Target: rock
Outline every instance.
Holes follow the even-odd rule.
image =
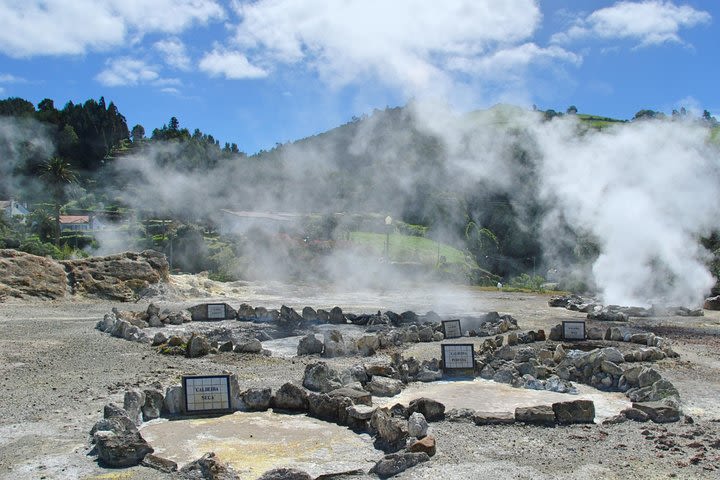
[[[241,353],[258,354],[262,352],[262,344],[258,339],[252,338],[238,341],[234,347],[234,353]]]
[[[641,388],[645,387],[650,386],[654,383],[662,378],[660,374],[656,370],[652,368],[643,368],[640,372],[638,376],[638,386]]]
[[[443,332],[434,332],[432,337],[432,341],[435,342],[439,342],[443,340],[444,340],[445,337]]]
[[[514,346],[518,344],[518,336],[516,332],[511,332],[508,334],[507,341],[507,345],[512,346]]]
[[[621,414],[627,419],[639,422],[647,422],[650,418],[648,414],[641,410],[634,408],[629,408],[622,411]]]
[[[330,358],[347,355],[347,348],[341,332],[337,330],[332,330],[324,332],[324,347],[323,356]]]
[[[93,439],[96,446],[98,457],[98,461],[103,467],[118,468],[123,468],[139,465],[146,455],[153,453],[153,449],[143,438],[138,432],[118,432],[101,430],[94,433]]]
[[[415,412],[422,413],[426,420],[430,422],[443,420],[445,412],[445,405],[429,398],[422,397],[411,401],[408,407],[408,412],[410,415]]]
[[[603,340],[604,338],[606,329],[598,327],[590,327],[587,331],[587,339],[590,340]]]
[[[387,478],[398,474],[420,463],[428,461],[430,458],[427,453],[421,452],[417,453],[409,452],[405,452],[399,453],[388,454],[379,461],[376,464],[369,472],[374,473],[381,478]]]
[[[156,389],[148,389],[144,390],[145,400],[142,409],[142,416],[144,421],[147,421],[159,418],[162,412],[164,404],[164,397],[161,391]]]
[[[247,411],[266,411],[270,406],[272,395],[270,387],[261,389],[255,388],[248,389],[239,395]]]
[[[171,460],[160,457],[153,454],[146,454],[140,464],[143,466],[154,469],[163,473],[171,473],[176,472],[178,468],[177,463]]]
[[[199,459],[189,463],[179,470],[180,478],[194,479],[217,480],[236,480],[237,476],[232,469],[225,464],[216,457],[215,453],[209,452],[204,455]]]
[[[164,325],[159,316],[157,315],[153,315],[148,318],[148,325],[151,327],[156,328],[160,328],[164,326]]]
[[[166,343],[168,339],[164,333],[162,332],[157,332],[153,337],[152,344],[153,346],[157,346]]]
[[[194,358],[206,355],[210,352],[211,345],[207,338],[201,335],[197,335],[193,334],[189,340],[187,344],[186,355],[190,358]]]
[[[432,436],[429,435],[422,438],[411,443],[407,448],[407,452],[418,453],[426,453],[430,457],[434,456],[436,452],[436,439]]]
[[[603,360],[600,365],[601,371],[617,377],[621,376],[623,374],[623,370],[616,364],[612,362]]]
[[[379,438],[387,445],[393,449],[405,444],[405,440],[408,436],[408,425],[405,419],[391,416],[381,409],[377,409],[372,416],[370,422],[372,426],[377,432]]]
[[[340,396],[331,396],[328,394],[322,394],[311,392],[308,395],[308,414],[319,419],[346,425],[347,421],[347,408],[352,405],[352,401],[348,398]]]
[[[371,419],[373,414],[377,409],[377,407],[360,404],[355,404],[347,407],[346,410],[348,417],[356,420],[363,421],[367,421]]]
[[[611,327],[610,330],[610,338],[608,338],[612,341],[623,341],[624,337],[624,335],[621,329],[617,327]]]
[[[511,384],[515,377],[515,371],[508,366],[504,366],[495,372],[492,378],[492,380],[499,383]]]
[[[192,319],[190,313],[186,310],[176,312],[172,312],[168,315],[167,319],[167,323],[174,325],[181,325],[184,323],[189,323]]]
[[[357,405],[363,405],[372,406],[372,396],[367,392],[363,390],[358,390],[353,388],[347,387],[342,387],[331,391],[327,394],[332,397],[343,397],[347,398],[351,400],[352,404]]]
[[[218,347],[218,351],[221,352],[232,352],[234,348],[232,341],[227,341],[223,343]]]
[[[473,422],[477,425],[506,425],[515,423],[515,415],[507,412],[475,412],[472,418]]]
[[[321,354],[323,350],[323,342],[317,338],[314,334],[310,333],[300,339],[297,350],[297,355],[299,356],[304,355]]]
[[[583,423],[594,423],[595,412],[594,403],[589,400],[574,400],[576,401],[552,403],[552,409],[555,415],[555,418],[558,424],[565,425]]]
[[[709,297],[705,299],[703,306],[704,310],[720,310],[720,295],[717,296]]]
[[[450,409],[445,412],[445,420],[449,422],[458,423],[471,423],[473,415],[476,413],[473,409],[467,408],[459,408],[457,409]]]
[[[555,425],[555,414],[551,406],[543,405],[545,406],[523,407],[517,407],[515,410],[515,418],[517,422],[521,422],[529,424],[548,426],[552,426]]]
[[[558,364],[565,358],[566,354],[562,344],[558,344],[553,354],[553,361]]]
[[[418,373],[415,377],[415,380],[419,382],[432,382],[437,381],[442,379],[442,372],[438,370],[436,371],[430,370],[424,366]]]
[[[413,412],[410,416],[408,420],[408,435],[412,437],[420,438],[427,435],[428,428],[428,424],[425,418],[422,414],[418,412]]]
[[[336,371],[330,367],[324,362],[317,362],[306,365],[303,381],[303,386],[310,390],[325,393],[343,386]]]
[[[65,260],[60,262],[71,281],[70,286],[74,294],[79,294],[111,300],[128,301],[133,301],[142,290],[153,284],[169,281],[169,266],[164,254],[151,250],[147,250],[140,253],[128,252],[102,257],[92,257],[84,259]]]
[[[433,337],[434,331],[431,327],[427,327],[420,329],[418,333],[418,337],[420,342],[428,342],[432,341]]]
[[[313,480],[314,477],[304,471],[294,468],[275,468],[264,473],[256,480]]]
[[[365,389],[375,396],[390,397],[397,395],[402,391],[404,385],[400,380],[379,376],[373,376],[370,382],[365,385]]]
[[[180,386],[171,386],[166,389],[164,400],[164,411],[171,415],[178,415],[184,412],[184,399],[183,388]]]
[[[308,407],[308,398],[307,391],[301,387],[293,383],[288,382],[282,385],[275,393],[271,401],[271,404],[274,408],[293,411],[307,411]]]
[[[562,339],[562,331],[563,333],[562,325],[556,325],[551,328],[549,335],[549,340],[554,341],[561,341]]]
[[[374,355],[376,351],[380,348],[380,340],[377,335],[371,334],[366,334],[359,338],[356,342],[356,346],[359,353],[364,356],[369,356]]]
[[[391,364],[387,363],[374,363],[365,365],[365,371],[367,375],[372,376],[376,376],[393,377],[397,376],[397,371]]]
[[[22,298],[31,297],[43,299],[56,299],[65,297],[68,287],[66,273],[62,265],[56,261],[46,257],[42,257],[10,249],[0,249],[0,302],[5,297],[13,297]]]
[[[658,423],[666,423],[679,421],[680,417],[680,410],[663,402],[642,402],[640,403],[633,403],[632,407],[646,413],[653,422]]]
[[[145,395],[142,391],[133,389],[126,391],[124,395],[123,406],[129,418],[137,425],[141,425],[143,420],[142,417],[142,408],[145,403]]]
[[[332,324],[346,324],[347,322],[345,317],[340,307],[334,306],[329,313],[328,322]]]

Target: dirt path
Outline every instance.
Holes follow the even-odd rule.
[[[300,380],[307,360],[241,356],[226,354],[192,360],[159,355],[147,346],[109,337],[93,329],[95,323],[114,306],[139,311],[148,303],[123,304],[95,301],[30,302],[0,303],[0,479],[51,479],[106,478],[109,471],[98,467],[88,455],[88,431],[101,416],[102,406],[111,401],[121,402],[124,388],[149,385],[156,380],[166,385],[178,382],[181,374],[210,374],[230,370],[239,374],[242,388],[266,385],[275,388],[289,380]],[[682,358],[660,362],[659,369],[678,387],[688,412],[696,419],[694,424],[659,425],[630,423],[610,427],[592,426],[547,429],[530,427],[483,427],[445,422],[433,424],[433,430],[438,439],[439,453],[430,464],[406,472],[400,478],[545,478],[717,478],[720,471],[720,417],[716,405],[720,392],[720,316],[714,313],[702,318],[648,319],[636,324],[652,328],[672,341]],[[565,318],[582,318],[582,314],[547,307],[546,296],[477,291],[471,289],[445,290],[446,296],[409,288],[379,295],[324,291],[301,287],[285,290],[279,286],[264,289],[254,285],[234,286],[234,291],[215,296],[236,305],[242,302],[276,308],[283,304],[297,308],[342,306],[346,311],[369,312],[384,309],[425,311],[446,309],[458,313],[479,313],[496,310],[514,315],[523,330],[548,328]],[[151,470],[138,468],[122,470],[123,478],[167,478]],[[159,302],[162,307],[180,307],[179,303]]]

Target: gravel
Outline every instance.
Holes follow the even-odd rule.
[[[0,304],[0,478],[37,479],[105,478],[111,471],[99,467],[91,456],[88,433],[108,402],[121,403],[125,388],[148,386],[157,381],[166,386],[179,383],[183,374],[215,374],[228,370],[237,374],[242,388],[269,386],[275,389],[287,381],[300,381],[306,364],[317,359],[311,357],[288,359],[228,353],[196,359],[162,356],[149,346],[113,338],[94,329],[94,324],[114,307],[126,310],[144,310],[149,300],[129,304],[77,299],[60,301],[14,301]],[[438,440],[438,453],[431,461],[400,474],[397,478],[585,478],[717,478],[720,474],[720,416],[716,404],[720,394],[720,312],[708,312],[706,317],[688,318],[637,319],[631,326],[651,329],[671,340],[681,357],[662,361],[655,367],[678,388],[694,423],[681,422],[663,425],[628,422],[611,426],[592,425],[547,428],[516,425],[509,427],[443,422],[431,423],[431,432]],[[549,328],[563,319],[582,319],[582,314],[548,307],[546,296],[465,290],[452,298],[466,303],[453,305],[457,311],[480,313],[495,310],[515,316],[522,330]],[[336,300],[352,298],[352,294],[313,293],[311,306],[319,309],[338,304],[345,310],[361,313],[383,309],[443,312],[421,292],[397,291],[377,296],[376,307],[359,310]],[[232,293],[224,292],[220,298],[234,305],[244,302],[276,309],[285,301],[282,288],[274,287],[272,295],[254,285],[247,287],[234,285]],[[123,478],[151,479],[168,477],[145,467],[122,470]],[[157,303],[163,308],[179,308],[201,302],[189,300]],[[335,367],[356,364],[358,359],[328,359]],[[292,301],[300,303],[304,289],[294,289]],[[372,297],[362,297],[356,305],[372,306]],[[305,306],[289,303],[298,310]]]

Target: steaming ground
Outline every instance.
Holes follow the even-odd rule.
[[[277,388],[288,380],[300,381],[306,363],[315,359],[289,359],[229,354],[194,359],[160,356],[144,345],[113,338],[94,330],[94,323],[112,308],[140,310],[147,307],[147,299],[131,305],[80,299],[54,302],[15,301],[0,304],[0,479],[55,479],[100,478],[119,474],[127,478],[144,479],[167,478],[151,470],[140,468],[118,471],[101,470],[88,456],[88,432],[107,402],[120,402],[125,388],[146,386],[156,380],[165,385],[178,382],[182,374],[211,374],[229,370],[237,373],[243,388],[266,386]],[[483,427],[445,422],[431,424],[438,441],[438,454],[431,462],[402,474],[399,478],[467,478],[489,476],[496,478],[618,478],[629,479],[662,478],[717,478],[720,461],[720,414],[716,405],[720,394],[720,313],[708,311],[706,317],[642,319],[641,323],[670,339],[681,356],[679,360],[665,360],[657,365],[663,375],[676,385],[695,424],[654,425],[629,422],[618,426],[528,427]],[[352,293],[308,286],[238,283],[222,286],[201,277],[174,277],[175,293],[155,301],[162,307],[175,308],[213,299],[275,308],[283,304],[297,308],[341,306],[348,311],[374,311],[387,308],[462,312],[470,314],[496,310],[514,315],[522,329],[547,328],[563,319],[580,318],[581,314],[547,307],[547,296],[448,288],[443,292],[409,287],[378,293]],[[437,344],[414,345],[413,355],[439,355]],[[356,363],[357,359],[329,359],[330,363],[340,366]],[[192,290],[192,298],[183,295]]]

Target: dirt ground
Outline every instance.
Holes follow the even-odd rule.
[[[10,301],[0,304],[0,479],[41,479],[110,478],[151,479],[168,477],[144,467],[119,470],[101,469],[89,455],[89,430],[102,415],[102,407],[109,402],[121,402],[126,387],[145,387],[158,380],[163,386],[179,383],[181,375],[236,372],[243,388],[266,386],[277,388],[288,380],[301,381],[305,365],[317,358],[288,359],[227,353],[196,359],[162,356],[146,345],[115,339],[94,329],[94,324],[114,307],[127,310],[142,310],[150,303],[147,299],[131,304],[77,299],[60,301]],[[397,478],[424,479],[498,478],[503,479],[583,478],[634,479],[657,478],[720,478],[720,412],[716,406],[720,396],[720,312],[707,312],[704,317],[631,319],[631,327],[651,331],[670,339],[680,358],[660,361],[655,367],[680,390],[684,410],[693,420],[663,425],[629,422],[611,426],[594,425],[550,428],[523,426],[500,427],[444,422],[431,424],[438,443],[438,452],[432,461],[400,474]],[[585,315],[547,306],[547,296],[484,291],[468,288],[401,286],[379,292],[337,291],[320,287],[234,283],[225,286],[184,276],[173,278],[182,294],[171,299],[152,299],[162,308],[176,308],[214,299],[236,306],[243,302],[278,309],[283,303],[300,311],[304,305],[325,309],[339,304],[346,312],[369,313],[379,310],[426,312],[432,310],[442,314],[478,314],[493,310],[513,314],[522,330],[549,328],[564,319],[581,319]],[[331,362],[345,365],[359,359],[336,359]]]

